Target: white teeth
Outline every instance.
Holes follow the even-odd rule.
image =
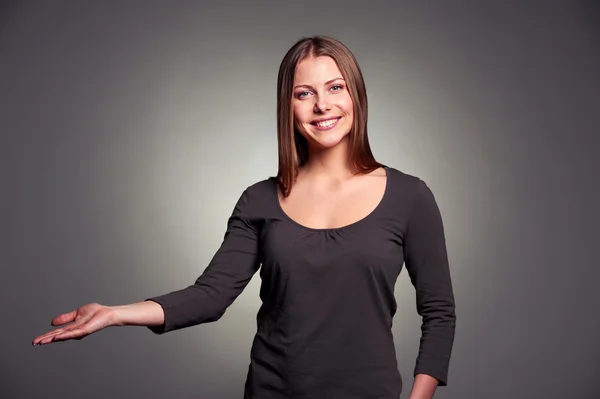
[[[327,127],[332,125],[338,120],[336,119],[330,119],[325,121],[317,122],[316,125],[320,127]]]

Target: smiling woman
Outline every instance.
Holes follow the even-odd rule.
[[[224,240],[206,269],[191,286],[130,305],[108,307],[92,303],[55,318],[52,325],[67,325],[33,339],[35,344],[81,338],[111,325],[145,325],[158,334],[218,320],[261,268],[260,308],[243,399],[335,398],[354,399],[399,399],[402,388],[391,327],[397,306],[394,295],[395,282],[404,264],[415,288],[418,313],[422,316],[422,334],[410,398],[431,398],[437,387],[446,385],[456,322],[454,299],[441,216],[432,192],[422,180],[376,162],[369,146],[367,132],[367,95],[360,69],[351,52],[337,40],[320,36],[299,40],[285,55],[279,70],[277,113],[279,152],[279,170],[277,176],[258,181],[243,191],[228,221]]]
[[[299,170],[308,160],[309,144],[320,144],[325,148],[331,148],[343,140],[343,151],[349,152],[348,162],[353,172],[367,173],[383,166],[375,160],[370,148],[367,132],[367,94],[363,76],[359,65],[351,51],[339,41],[328,37],[318,36],[299,41],[287,52],[281,63],[278,78],[278,100],[277,104],[278,118],[279,168],[278,176],[283,196],[289,196],[293,182]],[[336,122],[332,127],[336,130],[332,134],[322,135],[310,134],[329,130],[326,125],[321,130],[315,123],[339,117],[341,123]]]
[[[294,89],[293,112],[295,124],[295,134],[299,134],[313,146],[317,145],[327,149],[339,144],[343,140],[345,144],[353,122],[353,104],[349,93],[345,88],[345,81],[342,77],[329,79],[332,76],[337,76],[341,75],[334,60],[330,57],[324,56],[306,58],[300,62],[297,67],[294,82]]]

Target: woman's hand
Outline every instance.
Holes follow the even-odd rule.
[[[114,317],[114,313],[111,308],[95,303],[91,303],[78,308],[69,313],[62,314],[54,318],[51,323],[54,326],[60,326],[71,323],[63,327],[48,332],[35,338],[32,343],[34,345],[42,345],[54,342],[72,339],[79,340],[91,334],[107,327],[117,325]]]

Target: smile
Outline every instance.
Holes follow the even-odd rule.
[[[327,130],[333,128],[341,118],[342,117],[334,117],[336,118],[332,118],[324,120],[320,120],[315,122],[311,122],[311,125],[315,126],[319,130]]]

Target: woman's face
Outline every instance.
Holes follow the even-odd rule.
[[[329,56],[308,57],[299,62],[296,68],[294,80],[293,105],[293,111],[295,127],[306,139],[310,146],[316,146],[322,148],[329,148],[334,146],[347,136],[352,126],[353,120],[353,104],[345,82],[334,60]]]

